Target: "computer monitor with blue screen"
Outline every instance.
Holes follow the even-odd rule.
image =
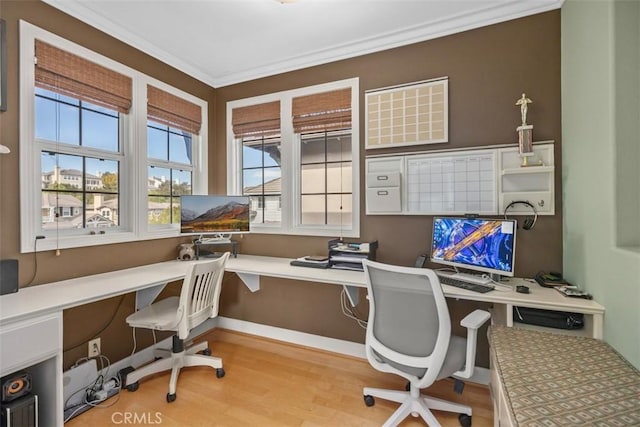
[[[434,217],[430,262],[452,266],[458,271],[458,267],[474,271],[513,277],[514,271],[516,220],[490,219],[459,217]],[[465,278],[462,273],[460,278]]]
[[[208,195],[182,195],[181,200],[181,234],[199,234],[203,236],[210,236],[208,240],[228,240],[231,234],[248,233],[250,229],[250,201],[248,196]]]

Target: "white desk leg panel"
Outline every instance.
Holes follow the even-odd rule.
[[[354,307],[358,304],[359,300],[359,288],[354,286],[344,285],[343,284],[343,288],[346,293],[352,307]]]
[[[594,338],[602,340],[603,338],[603,328],[604,316],[601,314],[594,314],[592,315],[593,325],[593,329],[592,333]]]
[[[162,291],[166,285],[166,283],[164,284],[155,286],[148,288],[143,289],[136,291],[136,302],[135,307],[137,311],[142,308],[149,306],[157,297]]]
[[[255,274],[247,273],[235,272],[245,285],[251,292],[257,292],[260,288],[260,276]]]

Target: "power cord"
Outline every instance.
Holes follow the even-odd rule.
[[[367,321],[360,318],[353,307],[350,306],[346,292],[343,288],[341,294],[341,307],[343,315],[356,321],[358,325],[364,329],[366,329],[367,325]]]
[[[73,367],[77,366],[83,362],[87,362],[91,359],[95,359],[100,361],[100,372],[94,381],[79,389],[74,392],[68,397],[64,403],[65,411],[74,408],[72,412],[64,418],[65,423],[82,411],[86,410],[87,405],[91,407],[107,408],[113,406],[119,399],[119,394],[121,390],[121,384],[117,375],[111,378],[108,375],[111,365],[110,360],[105,356],[100,354],[93,358],[84,357],[77,360]],[[67,407],[70,399],[80,393],[85,393],[81,403],[77,404],[76,407]],[[116,399],[108,404],[100,405],[112,395],[117,395]],[[106,381],[105,382],[105,378],[110,378]],[[116,391],[111,393],[112,389]]]
[[[27,287],[32,285],[36,277],[38,269],[37,254],[37,244],[38,240],[44,239],[46,237],[42,235],[36,235],[34,239],[34,269],[33,274],[31,278],[28,283],[27,283],[22,287]]]
[[[117,306],[113,313],[111,317],[104,327],[103,327],[89,338],[84,340],[65,349],[63,349],[63,353],[65,353],[84,345],[85,345],[91,340],[97,337],[109,327],[113,322],[115,318],[123,303],[126,294],[121,296]]]

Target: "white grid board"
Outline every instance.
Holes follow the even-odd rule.
[[[463,214],[467,213],[490,214],[495,214],[497,207],[497,188],[496,157],[493,151],[485,152],[422,156],[411,157],[407,159],[407,173],[406,187],[407,203],[406,208],[408,214]]]
[[[440,78],[426,82],[422,82],[390,88],[367,91],[366,96],[366,149],[439,143],[448,142],[448,78]]]

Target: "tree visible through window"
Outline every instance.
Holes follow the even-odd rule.
[[[180,196],[192,194],[191,154],[192,142],[192,137],[189,133],[158,124],[150,121],[147,128],[148,139],[147,144],[149,165],[148,170],[148,221],[149,225],[180,223]]]

